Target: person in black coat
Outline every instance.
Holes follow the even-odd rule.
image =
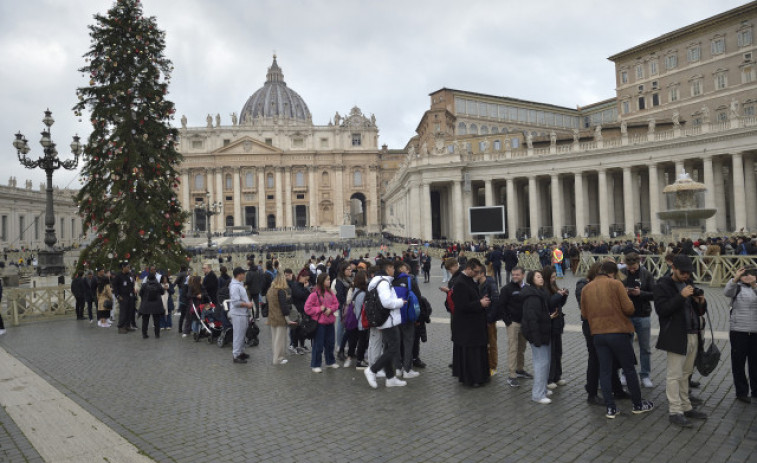
[[[703,295],[696,296],[691,276],[694,271],[690,256],[679,254],[673,258],[671,276],[660,277],[653,289],[655,310],[659,317],[660,330],[656,347],[667,352],[666,394],[669,404],[669,419],[673,424],[683,427],[691,427],[690,419],[706,419],[707,415],[701,411],[693,409],[689,395],[689,379],[693,372],[694,362],[699,346],[700,335],[702,328],[701,317],[707,311],[707,303]]]
[[[78,271],[71,284],[71,291],[75,299],[75,304],[76,320],[84,320],[84,310],[88,288],[84,275],[84,271]]]
[[[154,332],[156,338],[160,337],[160,319],[164,313],[164,308],[161,295],[162,296],[165,291],[156,278],[156,273],[149,273],[146,281],[140,289],[139,294],[141,301],[139,312],[142,317],[142,335],[144,339],[148,338],[147,330],[150,316],[153,318]]]
[[[203,265],[202,269],[205,275],[202,281],[202,285],[207,293],[210,300],[214,305],[218,306],[218,302],[217,298],[219,285],[218,278],[213,271],[209,263]]]
[[[454,303],[454,311],[452,315],[453,367],[453,376],[458,377],[459,381],[469,386],[477,387],[489,381],[490,375],[487,350],[488,339],[487,328],[487,314],[486,309],[492,303],[488,297],[481,297],[479,293],[478,279],[483,267],[479,259],[473,258],[467,261],[465,270],[461,272],[454,285],[452,299]]]
[[[523,304],[523,315],[521,327],[521,331],[526,340],[530,343],[532,350],[533,373],[532,400],[537,403],[546,404],[552,403],[550,398],[546,397],[552,393],[547,388],[551,352],[550,343],[552,331],[552,326],[548,295],[544,287],[545,283],[542,271],[537,270],[529,272],[527,279],[528,286],[524,287],[520,294]]]
[[[289,282],[292,294],[292,304],[300,314],[302,318],[305,314],[305,304],[311,292],[309,286],[310,274],[307,269],[303,269],[297,274],[296,279]],[[301,355],[309,351],[305,346],[306,337],[302,332],[302,328],[300,326],[290,330],[290,339],[291,347],[295,349],[296,353]]]
[[[132,326],[133,325],[135,302],[135,277],[131,272],[131,268],[128,262],[121,263],[121,272],[114,277],[112,284],[113,291],[119,303],[119,315],[118,322],[119,334],[123,334],[134,330]]]

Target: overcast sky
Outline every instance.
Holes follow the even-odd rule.
[[[445,87],[574,107],[614,97],[614,66],[605,58],[665,33],[746,3],[742,0],[646,0],[626,1],[610,0],[464,1],[332,0],[310,1],[260,0],[143,0],[145,14],[157,17],[159,27],[166,32],[167,56],[175,65],[169,96],[177,108],[175,125],[184,113],[192,126],[203,126],[207,113],[221,113],[223,124],[228,124],[231,112],[239,112],[249,96],[262,85],[275,50],[287,84],[304,98],[317,125],[325,125],[337,110],[343,115],[356,105],[367,115],[375,114],[380,131],[379,144],[403,149],[429,104],[428,93]],[[62,158],[69,158],[71,137],[76,133],[86,138],[90,131],[89,120],[78,121],[71,110],[76,100],[75,89],[88,83],[77,70],[85,64],[82,56],[90,46],[87,25],[94,23],[93,14],[108,12],[113,0],[1,0],[0,5],[0,149],[3,160],[0,184],[6,185],[10,176],[16,176],[20,185],[32,178],[36,189],[44,179],[44,171],[23,169],[11,144],[19,129],[30,141],[32,157],[41,155],[39,141],[44,110],[49,106],[56,121],[51,131]],[[55,172],[55,185],[79,188],[78,173]]]

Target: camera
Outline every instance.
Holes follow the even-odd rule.
[[[693,290],[693,296],[704,296],[704,290],[700,288],[694,287]]]

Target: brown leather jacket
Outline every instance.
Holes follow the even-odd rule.
[[[634,327],[629,317],[634,314],[634,305],[627,294],[626,289],[622,282],[611,278],[605,275],[599,275],[582,289],[581,300],[581,315],[589,322],[591,335],[615,333],[634,333]]]

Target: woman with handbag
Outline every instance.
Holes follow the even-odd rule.
[[[100,327],[107,328],[111,326],[109,319],[113,304],[113,296],[110,284],[110,281],[107,275],[99,278],[97,286],[97,303],[98,311],[97,309],[98,326]]]
[[[335,294],[330,289],[330,278],[327,272],[323,272],[316,278],[316,287],[307,300],[305,306],[305,312],[318,323],[313,344],[311,363],[311,368],[314,373],[322,372],[321,364],[323,355],[325,354],[326,366],[332,368],[339,368],[334,355],[335,339],[335,314],[338,310],[339,304]]]
[[[753,268],[748,269],[740,268],[735,274],[734,278],[728,281],[724,290],[724,295],[732,300],[731,308],[729,337],[731,345],[731,364],[735,390],[737,400],[747,403],[751,403],[750,392],[752,397],[757,397],[757,269]],[[748,365],[748,381],[745,369],[745,364]]]
[[[269,305],[268,324],[271,328],[271,340],[273,355],[273,365],[285,364],[289,361],[285,358],[286,348],[286,338],[288,323],[285,317],[289,316],[292,310],[297,311],[292,306],[292,294],[283,272],[279,272],[275,278],[270,288],[266,294],[266,299]]]
[[[311,293],[309,286],[310,274],[308,268],[303,268],[291,283],[292,297],[292,304],[301,317],[298,325],[290,330],[290,352],[302,355],[310,350],[304,345],[306,339],[313,339],[306,334],[305,311],[305,304]]]

